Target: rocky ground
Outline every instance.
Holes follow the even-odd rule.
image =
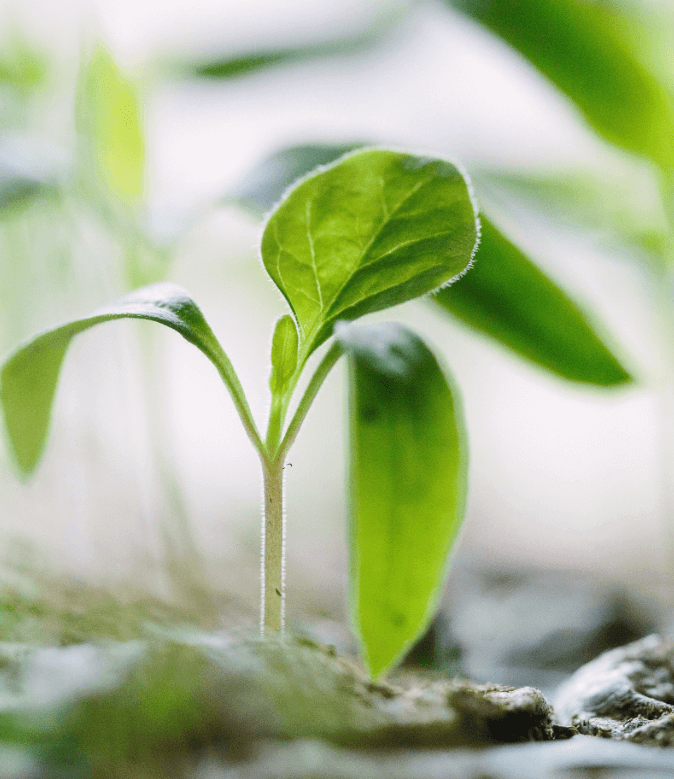
[[[89,594],[81,603],[69,592],[60,610],[37,599],[6,595],[0,622],[0,779],[354,779],[562,779],[613,779],[674,777],[674,641],[654,635],[638,638],[664,618],[633,599],[600,585],[535,573],[511,575],[473,572],[463,588],[464,605],[450,604],[401,669],[381,682],[372,684],[349,649],[349,636],[336,625],[316,622],[294,631],[283,641],[261,641],[257,636],[194,621],[152,605],[136,606]],[[522,677],[538,681],[544,689],[517,683]]]

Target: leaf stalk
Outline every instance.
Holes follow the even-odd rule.
[[[295,440],[301,426],[320,388],[330,371],[344,352],[342,347],[336,340],[330,347],[317,367],[308,385],[288,426],[278,449],[277,458],[284,459]]]

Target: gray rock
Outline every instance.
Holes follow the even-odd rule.
[[[579,669],[560,689],[555,699],[555,710],[561,723],[576,727],[580,733],[650,745],[674,746],[674,640],[652,635],[639,641],[605,653]]]
[[[577,669],[606,650],[625,645],[656,631],[660,625],[655,604],[646,602],[586,575],[575,573],[535,570],[500,571],[466,564],[454,572],[455,581],[450,580],[448,610],[450,622],[445,634],[460,645],[463,655],[463,671],[477,681],[487,680],[514,686],[533,685],[548,694]]]

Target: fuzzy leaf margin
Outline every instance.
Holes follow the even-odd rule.
[[[469,187],[460,170],[447,160],[382,149],[368,149],[350,154],[300,180],[270,216],[263,233],[261,251],[265,268],[290,305],[299,328],[302,362],[331,335],[336,321],[354,319],[413,299],[445,285],[468,269],[478,242],[479,224]]]

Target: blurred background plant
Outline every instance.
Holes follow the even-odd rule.
[[[429,334],[463,388],[471,445],[470,497],[461,554],[500,565],[538,565],[587,571],[656,593],[673,568],[665,553],[674,518],[674,428],[670,201],[674,146],[669,58],[674,20],[666,3],[625,0],[603,3],[512,1],[309,3],[230,2],[226,7],[203,0],[190,4],[57,4],[29,3],[5,11],[0,79],[0,345],[5,351],[40,328],[86,312],[127,289],[164,278],[181,283],[197,298],[241,376],[255,415],[264,415],[267,365],[250,357],[267,351],[271,323],[284,309],[255,259],[259,216],[295,176],[355,145],[370,143],[426,150],[460,160],[473,177],[480,203],[518,254],[533,260],[587,311],[592,326],[636,379],[631,388],[609,391],[552,376],[575,357],[573,344],[552,355],[533,355],[510,337],[508,345],[536,362],[524,363],[422,301],[405,305],[396,317]],[[52,444],[34,481],[17,483],[5,448],[0,455],[2,533],[8,559],[105,583],[115,582],[180,598],[219,591],[254,612],[258,582],[257,466],[217,379],[175,339],[139,326],[118,324],[72,347],[54,415]],[[297,615],[341,616],[345,549],[342,429],[330,422],[344,390],[336,376],[319,399],[291,458],[287,484],[292,525],[288,529],[288,588]],[[529,344],[560,324],[537,298],[528,311]],[[328,428],[333,450],[317,463],[314,451]],[[217,430],[211,422],[211,408],[224,409]],[[497,334],[488,317],[477,328]],[[453,309],[451,290],[438,299]]]

